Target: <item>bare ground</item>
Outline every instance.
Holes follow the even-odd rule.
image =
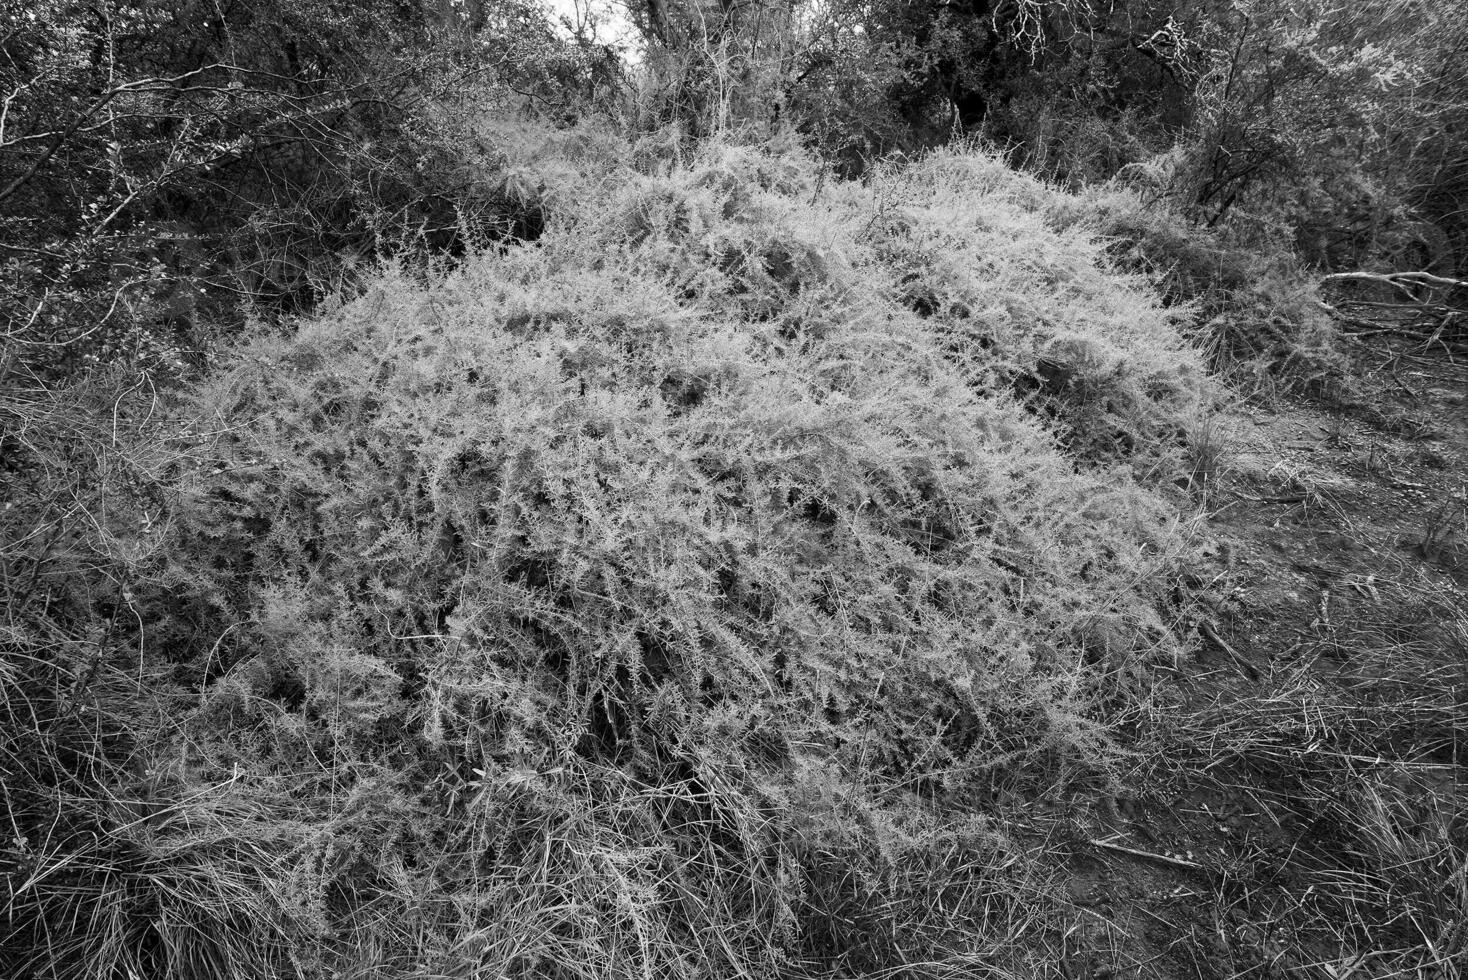
[[[1059,834],[1070,857],[1064,972],[1073,977],[1448,979],[1468,974],[1468,799],[1463,780],[1468,716],[1468,356],[1375,337],[1357,348],[1355,393],[1332,404],[1241,405],[1227,415],[1202,498],[1216,546],[1190,585],[1225,597],[1197,615],[1198,656],[1166,673],[1159,737],[1113,804],[1072,810]]]

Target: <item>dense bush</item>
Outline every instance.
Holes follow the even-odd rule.
[[[21,873],[3,941],[10,976],[961,976],[1052,971],[1044,887],[997,817],[1018,802],[1116,778],[1120,731],[1148,708],[1154,667],[1186,654],[1170,618],[1175,573],[1190,544],[1169,497],[1182,438],[1206,394],[1199,359],[1143,278],[1122,276],[1089,229],[1052,230],[1060,195],[977,152],[945,153],[861,185],[829,185],[804,156],[712,147],[679,165],[650,143],[630,154],[635,171],[601,154],[600,195],[559,193],[554,159],[534,178],[555,202],[538,243],[482,254],[433,287],[397,273],[295,335],[248,338],[183,399],[116,398],[88,445],[103,459],[130,458],[129,495],[72,483],[63,444],[31,444],[17,460],[5,518],[7,584],[38,582],[10,615],[5,753],[40,760],[5,785],[15,832],[3,859]],[[72,505],[99,519],[68,524]],[[41,405],[6,405],[33,420]]]
[[[1461,107],[1457,70],[1443,60],[1457,29],[1405,2],[1372,12],[1337,10],[1307,0],[1280,0],[1263,5],[1197,4],[1183,10],[1142,2],[1099,8],[1068,3],[836,4],[810,9],[791,23],[792,43],[764,46],[766,62],[743,61],[739,77],[705,64],[717,85],[766,93],[764,99],[745,96],[742,113],[726,99],[716,117],[690,104],[685,110],[704,130],[787,122],[843,174],[873,177],[888,154],[918,151],[971,133],[1005,149],[1007,162],[1073,188],[1085,201],[1062,201],[1053,219],[1058,228],[1085,226],[1110,239],[1119,267],[1163,279],[1169,303],[1191,304],[1201,323],[1194,336],[1213,351],[1212,364],[1257,388],[1320,392],[1337,389],[1343,361],[1312,281],[1321,268],[1412,267],[1447,273],[1453,266],[1454,171],[1462,147],[1444,134]],[[677,39],[652,31],[654,52],[706,53],[714,35],[687,30]],[[724,52],[743,29],[741,21],[721,20],[717,41]],[[652,75],[687,81],[683,70],[655,60]],[[664,9],[694,14],[701,6],[671,4]]]
[[[1165,203],[1147,196],[1151,188],[1142,180],[1140,189],[1122,182],[1091,188],[1072,197],[1058,198],[1048,217],[1059,228],[1087,228],[1103,237],[1109,254],[1119,267],[1151,278],[1167,304],[1193,311],[1185,332],[1209,353],[1210,365],[1242,388],[1268,392],[1280,388],[1322,394],[1339,390],[1346,369],[1335,328],[1321,304],[1317,282],[1291,253],[1279,247],[1248,248],[1225,235],[1190,222]]]

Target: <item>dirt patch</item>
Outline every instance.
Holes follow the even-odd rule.
[[[1360,393],[1345,404],[1238,407],[1219,429],[1226,444],[1202,500],[1218,545],[1209,565],[1194,574],[1221,597],[1199,616],[1197,657],[1169,679],[1161,735],[1107,819],[1073,818],[1069,893],[1074,913],[1067,972],[1074,977],[1320,978],[1455,977],[1468,972],[1468,816],[1462,767],[1468,712],[1468,358],[1397,345],[1355,351]]]

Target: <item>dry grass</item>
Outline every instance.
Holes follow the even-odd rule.
[[[1179,933],[1169,951],[1177,962],[1198,961],[1197,977],[1277,971],[1286,976],[1453,977],[1468,966],[1467,845],[1458,770],[1468,706],[1463,665],[1468,649],[1468,621],[1454,598],[1380,583],[1374,605],[1316,623],[1317,635],[1271,666],[1258,684],[1228,689],[1174,717],[1169,778],[1201,791],[1247,802],[1253,819],[1235,827],[1222,856],[1210,859],[1212,919],[1176,912],[1178,923],[1196,922]]]

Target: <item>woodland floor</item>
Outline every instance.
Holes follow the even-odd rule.
[[[1468,667],[1468,353],[1375,337],[1356,342],[1354,394],[1336,402],[1238,406],[1221,429],[1222,452],[1204,501],[1217,554],[1194,574],[1226,598],[1198,624],[1201,652],[1166,681],[1165,737],[1116,802],[1072,817],[1065,835],[1073,925],[1065,940],[1068,972],[1074,977],[1285,978],[1468,977],[1468,895],[1462,849],[1468,811],[1462,764]]]

